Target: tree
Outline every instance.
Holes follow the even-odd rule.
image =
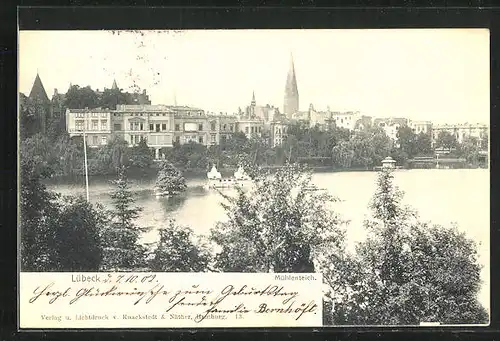
[[[21,157],[33,161],[30,166],[34,167],[33,172],[35,172],[38,176],[47,178],[53,175],[57,165],[57,161],[58,161],[53,152],[50,142],[46,136],[40,133],[38,133],[28,138],[24,139],[21,143],[20,150]]]
[[[473,136],[466,136],[460,145],[460,151],[461,156],[465,158],[468,163],[474,165],[479,165],[480,140]]]
[[[81,88],[77,85],[72,85],[68,90],[65,97],[64,103],[64,107],[72,109],[83,109],[87,108],[91,109],[99,106],[99,99],[97,94],[88,86]]]
[[[397,132],[397,141],[400,149],[408,155],[408,158],[412,158],[418,153],[417,140],[417,136],[410,127],[405,125],[400,127]]]
[[[130,97],[127,93],[123,93],[121,89],[105,89],[102,93],[98,101],[98,106],[104,108],[108,108],[115,111],[117,105],[122,104],[134,104]]]
[[[141,139],[138,145],[132,147],[130,151],[130,166],[137,167],[142,169],[146,169],[150,167],[154,162],[154,158],[150,149],[147,144],[146,139]]]
[[[341,258],[336,255],[328,257],[323,266],[325,279],[331,286],[330,303],[332,310],[327,312],[333,324],[368,324],[417,325],[421,322],[439,322],[444,324],[461,323],[485,323],[488,319],[488,314],[478,301],[477,296],[480,286],[480,266],[477,260],[477,252],[475,244],[454,228],[447,228],[440,226],[432,226],[419,220],[416,213],[401,204],[403,193],[393,185],[393,176],[391,171],[380,171],[377,183],[377,190],[370,205],[374,216],[365,222],[365,227],[369,232],[366,240],[358,244],[355,255],[346,254]],[[328,265],[334,263],[339,271],[328,269]],[[342,269],[349,269],[341,274]]]
[[[105,229],[103,235],[104,256],[103,265],[103,270],[129,270],[140,269],[145,266],[146,248],[140,242],[140,234],[145,230],[134,223],[142,209],[134,206],[134,200],[133,195],[129,189],[129,184],[126,176],[125,167],[121,166],[118,171],[118,178],[112,182],[116,187],[111,194],[114,209],[110,213],[111,221]]]
[[[311,173],[296,165],[287,165],[271,176],[261,171],[248,171],[256,176],[253,181],[253,188],[248,191],[238,188],[236,196],[222,195],[226,201],[223,206],[228,214],[228,222],[219,222],[211,232],[211,238],[222,250],[216,255],[215,266],[223,271],[236,272],[314,272],[314,258],[322,253],[325,249],[337,249],[344,241],[344,236],[339,227],[341,222],[337,215],[327,206],[336,199],[316,188],[311,182]]]
[[[483,131],[480,136],[481,136],[480,139],[481,149],[484,150],[488,150],[489,142],[488,131]]]
[[[436,147],[438,148],[453,149],[457,147],[458,143],[456,138],[454,135],[447,131],[440,131],[437,138],[436,143]]]
[[[19,97],[19,116],[20,136],[22,140],[31,136],[35,134],[37,130],[37,123],[36,110],[34,105],[30,99],[26,96],[20,92]]]
[[[422,155],[428,155],[432,154],[433,150],[432,149],[432,138],[430,134],[431,133],[425,133],[421,132],[417,135],[416,142],[416,153]]]
[[[21,150],[21,169],[20,174],[21,190],[20,194],[21,266],[22,271],[98,271],[101,260],[101,252],[100,233],[104,216],[101,209],[94,207],[81,198],[68,197],[61,201],[60,196],[46,189],[41,180],[44,176],[43,167],[36,164],[37,160],[26,155],[26,149]]]
[[[185,179],[182,175],[180,171],[175,168],[171,163],[167,161],[163,161],[160,167],[157,178],[155,187],[159,192],[164,193],[168,195],[176,195],[180,193],[185,191],[187,187]]]
[[[88,202],[82,197],[66,197],[61,206],[57,221],[54,227],[55,231],[55,243],[56,247],[55,251],[57,256],[59,271],[99,271],[102,260],[102,255],[101,234],[107,221],[103,208],[99,206],[95,207]]]
[[[54,155],[59,156],[56,172],[57,175],[68,175],[83,174],[84,152],[83,140],[79,139],[74,139],[70,138],[68,134],[64,134],[58,138],[53,145],[53,149]]]
[[[153,253],[153,258],[150,263],[151,271],[164,272],[202,272],[206,271],[211,260],[211,254],[209,249],[202,239],[194,235],[193,231],[188,228],[177,226],[174,221],[170,221],[168,227],[160,230],[160,240],[156,248]]]
[[[53,220],[57,215],[57,206],[55,202],[57,195],[47,190],[45,186],[41,181],[42,175],[40,166],[21,149],[20,168],[20,219],[21,241],[20,251],[21,257],[21,267],[22,271],[49,271],[57,268],[57,260],[54,253],[55,245],[55,237],[53,229]]]
[[[117,135],[113,135],[108,141],[106,145],[98,149],[96,157],[97,161],[97,167],[99,173],[109,174],[115,173],[117,169],[128,166],[130,161],[129,151],[128,143],[121,137]]]
[[[340,143],[336,145],[332,149],[332,155],[333,163],[337,166],[344,168],[350,168],[353,161],[354,156],[354,152],[351,147],[350,143],[347,141],[340,141]]]

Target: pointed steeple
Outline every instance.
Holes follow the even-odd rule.
[[[253,90],[252,97],[251,105],[254,106],[256,105],[255,94],[255,93]]]
[[[37,74],[35,80],[30,93],[29,98],[32,100],[36,100],[49,103],[49,99],[42,82],[38,73]]]
[[[290,117],[298,111],[299,107],[299,96],[297,83],[293,59],[293,55],[291,53],[290,60],[290,64],[288,73],[285,87],[284,106],[284,114]]]
[[[110,89],[114,90],[118,90],[118,85],[117,87],[116,79],[114,79],[112,86],[112,88]]]

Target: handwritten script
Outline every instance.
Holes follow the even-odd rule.
[[[227,320],[227,326],[249,323],[256,318],[265,321],[288,321],[321,320],[321,291],[319,286],[316,294],[311,294],[311,284],[316,284],[320,278],[317,274],[299,277],[298,280],[283,280],[271,274],[196,274],[163,274],[157,273],[147,274],[125,273],[75,273],[71,274],[43,274],[40,279],[29,282],[29,289],[22,285],[22,298],[25,309],[33,310],[37,306],[44,312],[40,318],[45,321],[60,321],[143,320],[163,320],[186,321],[181,324],[195,325],[210,322]],[[58,315],[57,312],[66,312]]]

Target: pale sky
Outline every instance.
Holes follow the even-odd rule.
[[[100,89],[111,86],[114,78],[123,90],[147,89],[153,104],[173,104],[175,95],[178,104],[195,106],[208,111],[233,113],[249,104],[254,90],[258,105],[271,104],[283,109],[284,87],[292,53],[293,54],[300,98],[300,110],[307,110],[311,102],[317,110],[359,111],[374,117],[406,117],[413,120],[430,120],[436,123],[489,123],[490,104],[489,87],[489,31],[485,29],[396,29],[392,30],[214,30],[121,32],[117,34],[107,31],[19,31],[19,84],[21,92],[28,94],[38,71],[50,98],[55,88],[64,94],[70,83]]]

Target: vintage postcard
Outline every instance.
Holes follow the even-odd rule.
[[[481,29],[393,29],[383,30],[19,31],[19,325],[20,329],[302,327],[488,325],[490,320],[489,118],[490,110],[489,30]]]

